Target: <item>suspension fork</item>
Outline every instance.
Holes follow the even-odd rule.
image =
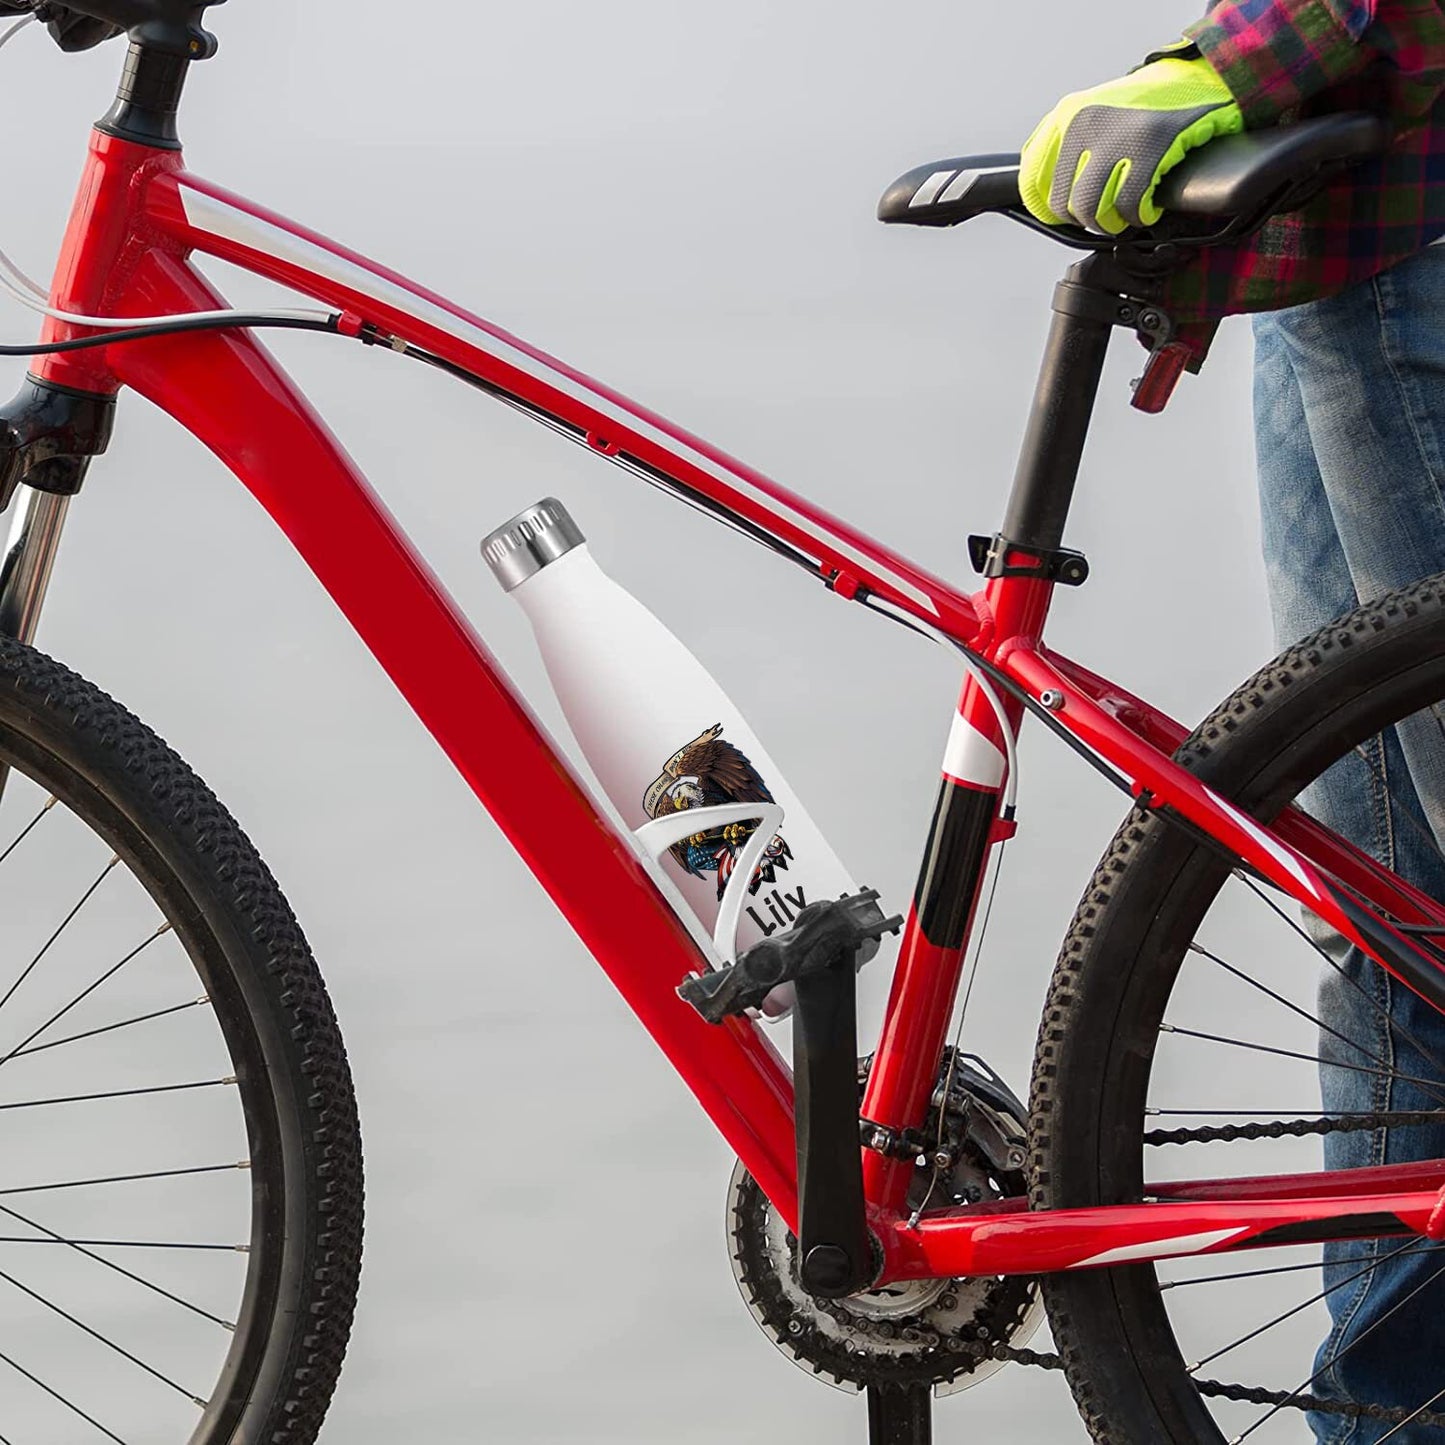
[[[81,392],[29,377],[12,401],[0,408],[0,506],[12,510],[9,534],[0,563],[0,635],[27,643],[34,641],[72,497],[79,492],[94,457],[106,449],[113,430],[115,395]],[[0,763],[0,797],[8,777],[8,768]]]
[[[15,502],[8,541],[0,565],[0,634],[28,643],[33,640],[53,569],[70,499],[80,491],[92,459],[106,450],[112,434],[116,401],[114,393],[84,392],[29,376],[15,398],[0,409],[0,510]]]
[[[52,574],[71,497],[42,491],[23,485],[18,489],[8,538],[0,565],[0,635],[26,643],[33,641]]]

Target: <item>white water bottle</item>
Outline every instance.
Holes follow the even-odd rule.
[[[651,612],[599,568],[577,526],[560,502],[547,498],[487,536],[481,550],[491,569],[529,618],[552,685],[577,743],[614,806],[653,856],[658,858],[714,941],[725,964],[759,940],[786,931],[806,904],[858,893],[856,885],[736,707],[697,659]],[[776,1019],[790,1011],[795,997],[790,983],[769,994],[762,1013]],[[708,808],[696,821],[676,816]]]

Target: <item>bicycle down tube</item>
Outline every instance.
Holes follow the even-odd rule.
[[[335,307],[339,331],[360,341],[414,346],[610,457],[726,517],[806,565],[844,599],[866,601],[967,649],[1019,689],[1005,704],[1016,732],[1027,702],[1130,780],[1144,805],[1169,809],[1373,956],[1437,1006],[1445,1009],[1445,976],[1429,952],[1360,903],[1359,895],[1386,902],[1398,918],[1445,926],[1445,911],[1300,814],[1269,831],[1230,806],[1166,756],[1184,729],[1041,644],[1054,581],[1005,574],[972,599],[694,437],[405,279],[187,173],[178,154],[95,133],[50,301],[66,312],[125,317],[216,309],[222,301],[189,262],[192,252],[228,261]],[[747,1020],[709,1026],[674,993],[679,982],[709,964],[646,870],[635,845],[613,829],[328,429],[252,333],[197,331],[41,359],[33,371],[46,384],[107,396],[126,384],[166,410],[231,468],[284,531],[547,890],[790,1226],[798,1222],[791,1079],[772,1044]],[[1445,1163],[1294,1178],[1206,1181],[1156,1191],[1162,1202],[1035,1214],[1001,1205],[931,1212],[912,1228],[902,1206],[910,1167],[869,1151],[864,1157],[871,1224],[884,1249],[883,1279],[974,1273],[1019,1273],[1219,1251],[1263,1243],[1347,1237],[1362,1217],[1396,1216],[1401,1233],[1432,1233],[1445,1182]],[[986,694],[967,683],[946,758],[943,789],[864,1103],[868,1119],[905,1128],[921,1121],[953,1003],[986,859],[1008,827],[999,817],[1007,747]],[[1007,524],[1017,562],[1058,546],[1107,342],[1109,327],[1058,316]],[[47,341],[85,334],[51,321]]]

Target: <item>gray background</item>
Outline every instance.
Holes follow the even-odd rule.
[[[396,6],[369,0],[238,0],[213,15],[222,57],[195,72],[183,125],[193,168],[397,266],[701,432],[947,576],[965,576],[964,537],[997,526],[1063,252],[997,220],[946,233],[884,231],[871,218],[877,195],[898,172],[938,156],[1016,148],[1059,93],[1118,74],[1196,13],[1192,0],[1114,0],[1107,6],[737,0],[724,8],[642,1]],[[731,1282],[720,1226],[727,1151],[381,672],[254,503],[193,440],[131,398],[113,449],[76,506],[40,641],[156,725],[231,805],[288,891],[328,977],[353,1057],[369,1154],[369,1255],[351,1357],[326,1440],[861,1440],[862,1406],[787,1365],[753,1328]],[[524,624],[479,563],[476,539],[524,505],[553,492],[573,507],[603,565],[664,616],[731,690],[855,873],[900,906],[909,894],[959,676],[946,655],[833,599],[809,580],[451,382],[394,358],[310,337],[276,345],[547,720],[556,720]],[[1069,541],[1091,554],[1096,580],[1059,603],[1052,641],[1188,720],[1200,715],[1270,653],[1256,538],[1248,425],[1248,331],[1237,323],[1164,419],[1142,419],[1125,405],[1140,356],[1122,343],[1112,362]],[[1042,988],[1073,905],[1120,811],[1118,797],[1048,740],[1026,739],[1021,838],[1013,845],[968,1034],[1023,1093]],[[42,275],[67,215],[86,125],[107,104],[120,50],[68,60],[31,35],[0,59],[13,146],[2,243]],[[1011,1372],[940,1409],[939,1438],[1082,1439],[1060,1379]],[[271,294],[216,267],[222,288],[248,302]],[[887,978],[883,960],[869,973],[872,1016]]]

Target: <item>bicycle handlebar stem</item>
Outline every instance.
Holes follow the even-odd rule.
[[[132,41],[114,104],[109,112],[96,125],[99,130],[117,137],[162,149],[179,151],[181,147],[177,123],[178,111],[190,63],[186,58]]]
[[[219,42],[201,23],[206,9],[225,0],[63,0],[67,9],[115,24],[128,32],[133,43],[152,51],[190,61],[210,59],[216,52]]]

